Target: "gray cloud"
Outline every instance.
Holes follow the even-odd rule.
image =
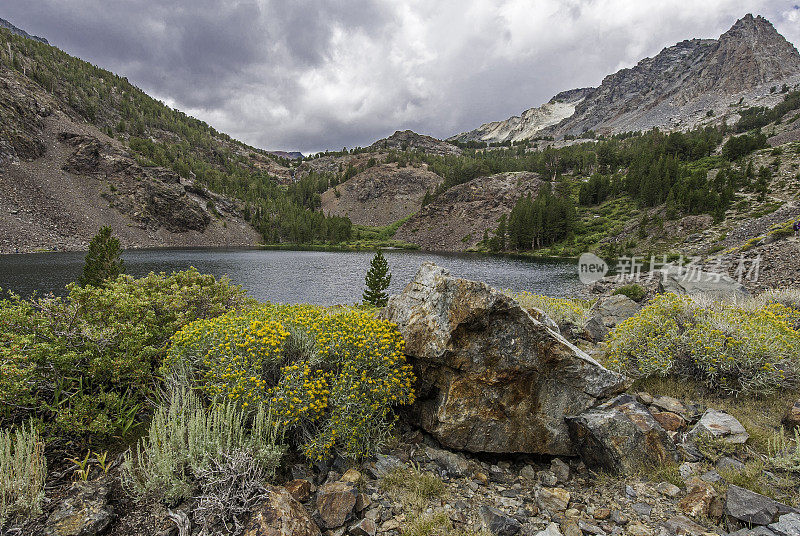
[[[561,90],[600,84],[602,77],[688,37],[717,37],[747,12],[765,15],[793,43],[800,42],[800,10],[792,0],[709,0],[701,4],[677,0],[448,0],[433,2],[425,0],[293,0],[175,0],[166,3],[149,0],[0,0],[0,16],[74,55],[123,75],[147,92],[250,144],[265,148],[315,150],[367,144],[398,129],[409,128],[443,138],[488,121],[502,119],[544,102]]]

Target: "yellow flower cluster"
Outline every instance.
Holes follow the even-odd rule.
[[[678,372],[693,375],[711,387],[729,394],[750,393],[768,393],[797,381],[800,370],[800,333],[795,329],[800,319],[800,311],[778,303],[752,304],[709,303],[701,305],[688,297],[669,294],[657,297],[637,315],[623,322],[612,332],[606,352],[606,363],[611,368],[622,369],[639,376],[664,375]]]
[[[332,449],[357,457],[373,452],[384,437],[390,424],[392,406],[413,403],[413,373],[404,356],[404,342],[395,324],[375,318],[371,312],[362,309],[337,307],[325,308],[307,305],[268,305],[193,323],[173,336],[165,371],[199,385],[209,396],[236,399],[243,407],[256,403],[267,403],[280,424],[287,430],[296,429],[303,442],[302,448],[310,459],[321,459],[329,455]]]

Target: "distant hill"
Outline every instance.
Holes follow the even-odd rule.
[[[551,136],[579,136],[588,131],[605,134],[647,130],[654,127],[670,130],[686,130],[702,124],[719,124],[723,119],[733,124],[738,118],[738,112],[751,106],[774,106],[782,100],[781,89],[785,84],[790,89],[800,84],[800,54],[764,17],[745,15],[718,39],[695,39],[684,41],[663,50],[653,58],[645,58],[632,68],[619,71],[606,77],[599,87],[574,90],[559,94],[546,104],[509,119],[485,124],[474,130],[453,136],[450,140],[495,142],[518,141],[528,138]]]

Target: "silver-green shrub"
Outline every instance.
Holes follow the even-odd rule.
[[[44,485],[46,473],[46,460],[44,454],[44,445],[37,430],[31,424],[29,428],[23,426],[13,432],[9,430],[0,431],[0,528],[11,522],[20,521],[41,513],[41,503],[44,496]]]
[[[261,404],[254,413],[249,413],[230,402],[214,403],[207,409],[196,395],[188,391],[175,391],[169,404],[159,407],[152,420],[148,435],[141,439],[135,449],[126,453],[123,465],[123,483],[132,495],[141,499],[157,499],[169,504],[194,496],[204,485],[203,479],[233,459],[240,459],[243,451],[253,459],[249,468],[239,476],[264,483],[273,476],[285,449],[280,443],[280,432],[269,411]]]

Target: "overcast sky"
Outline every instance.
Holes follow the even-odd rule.
[[[366,145],[399,129],[409,129],[443,138],[493,120],[501,120],[547,101],[561,90],[598,85],[604,76],[682,40],[696,37],[716,38],[747,12],[766,16],[791,43],[800,44],[800,8],[797,0],[388,0],[384,1],[312,0],[0,0],[0,17],[31,33],[45,37],[55,46],[123,76],[152,95],[247,143],[263,148],[310,151]]]

